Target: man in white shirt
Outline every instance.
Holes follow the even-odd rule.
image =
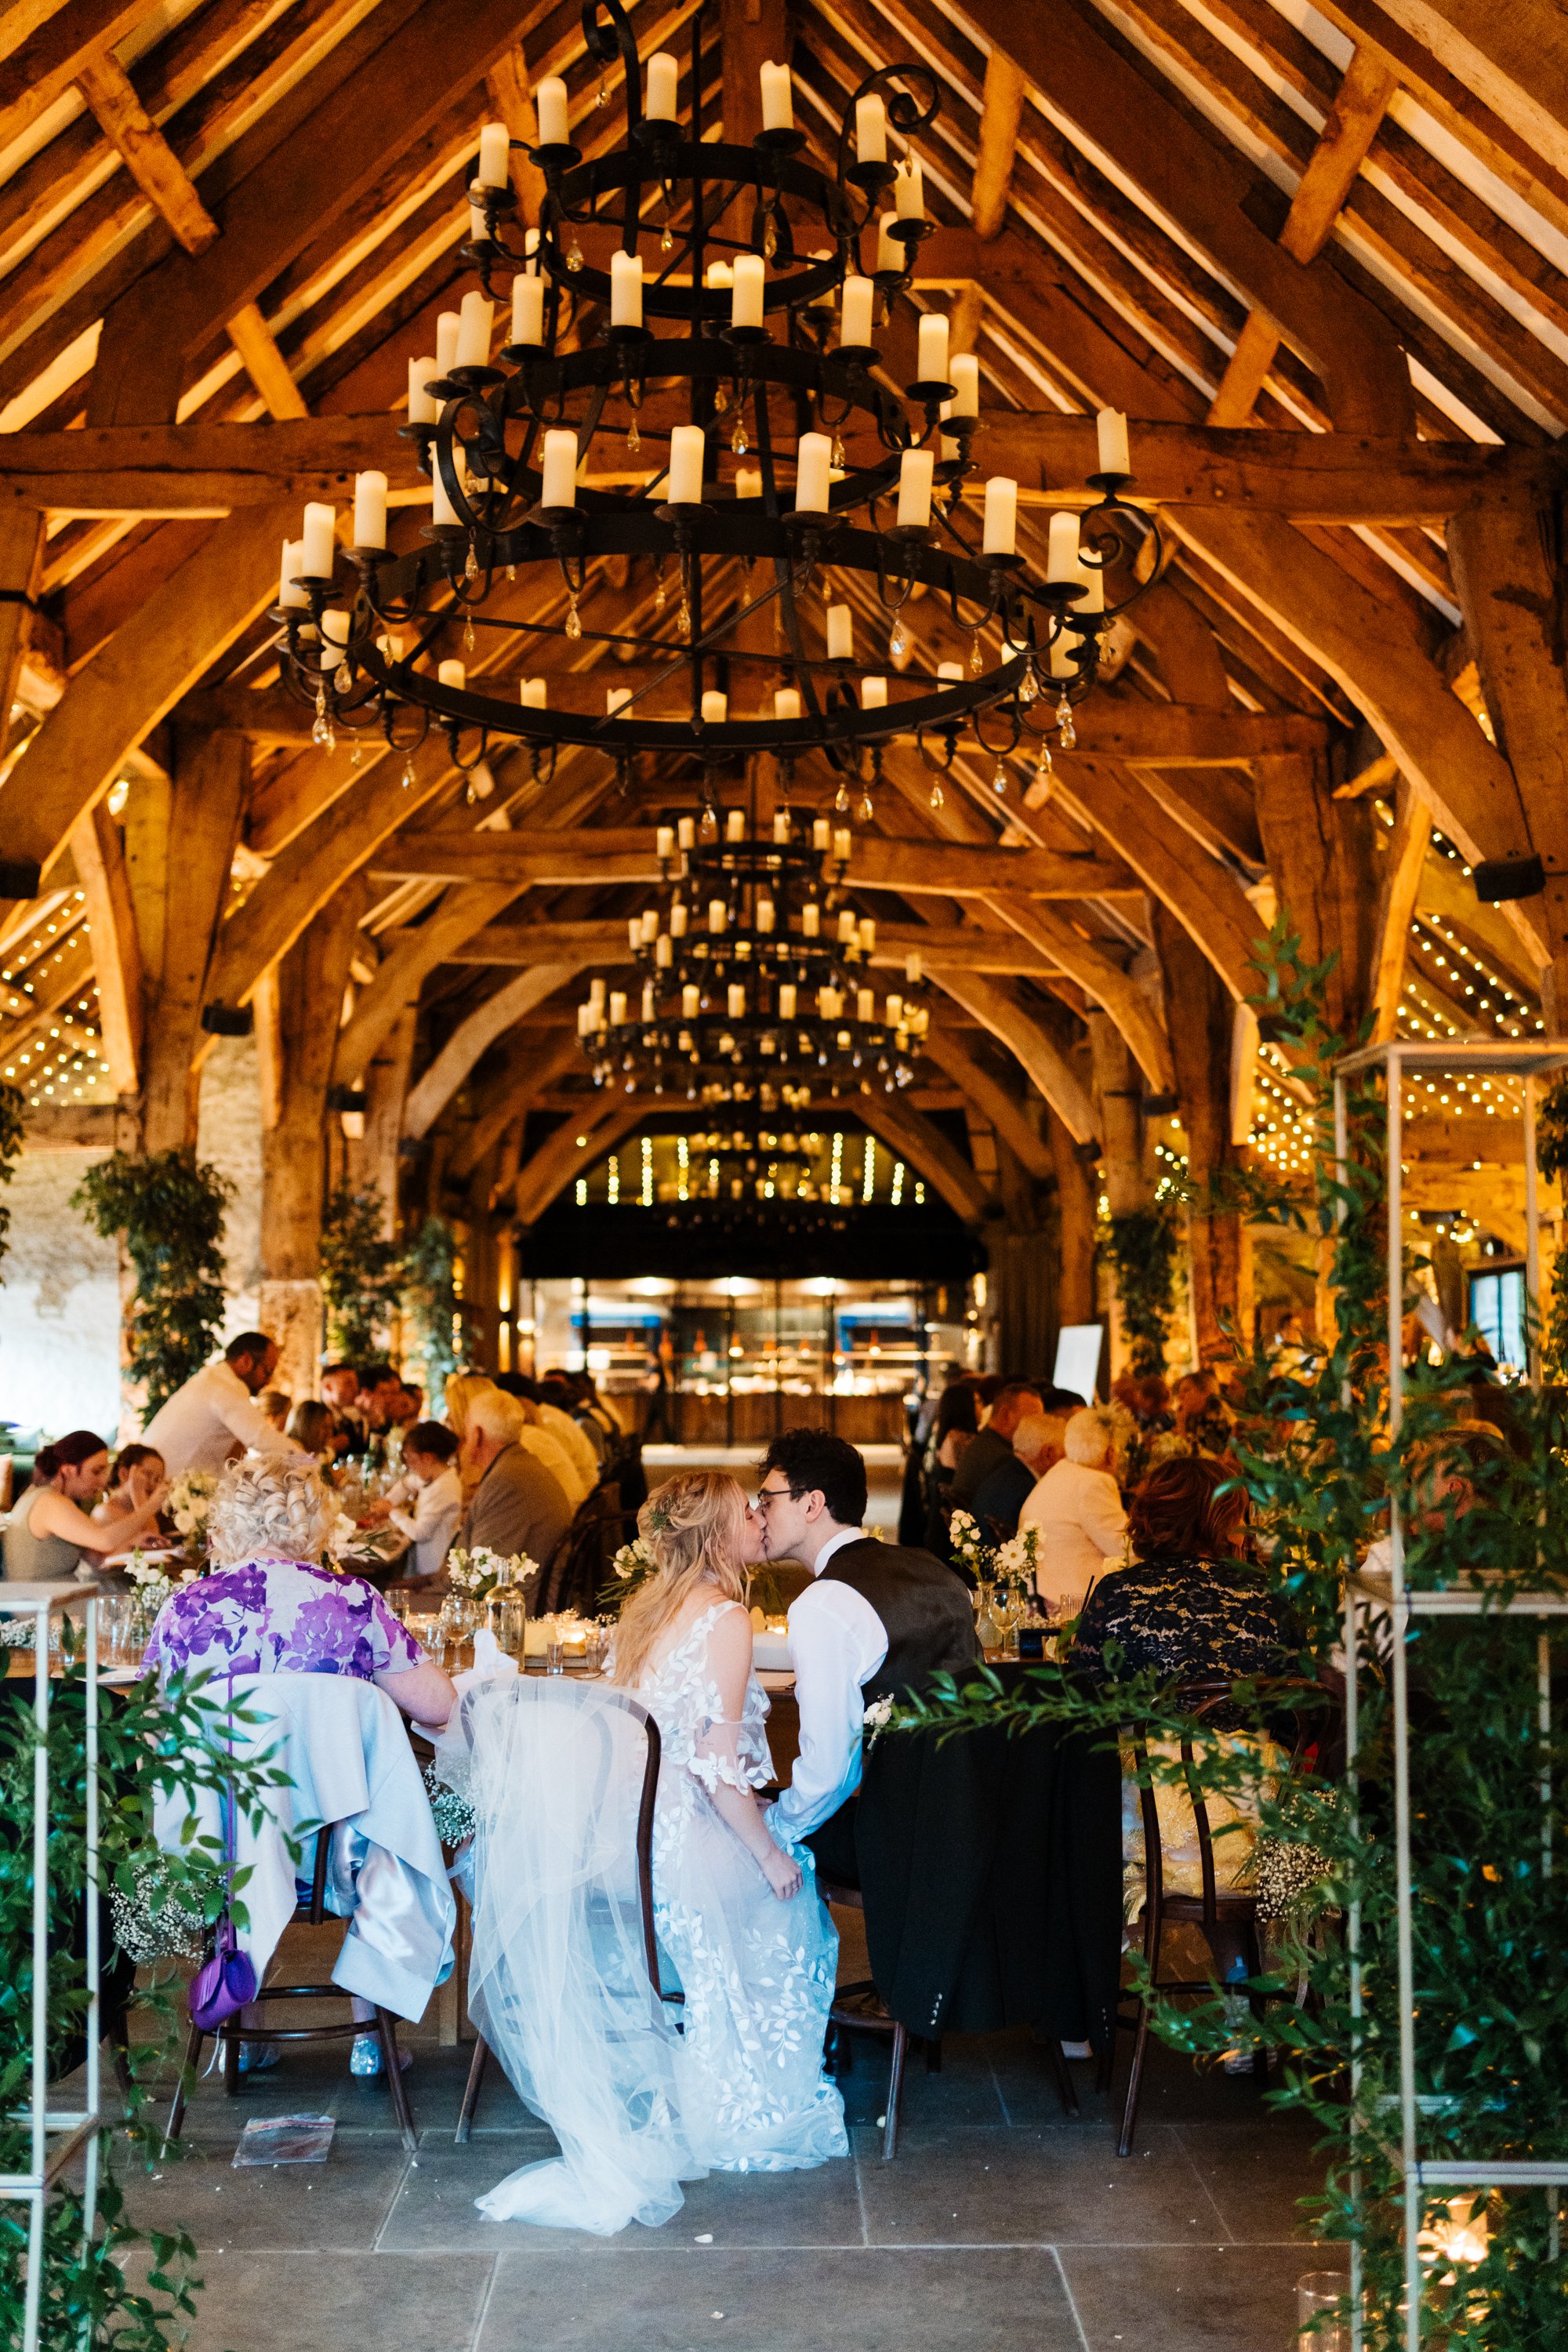
[[[254,1399],[268,1385],[279,1360],[279,1347],[265,1334],[247,1331],[229,1342],[223,1360],[198,1370],[164,1402],[143,1433],[143,1442],[161,1454],[171,1479],[189,1473],[220,1471],[230,1459],[247,1451],[299,1456],[304,1450],[272,1423]]]
[[[864,1533],[868,1477],[857,1449],[824,1430],[795,1429],[773,1442],[762,1466],[757,1499],[768,1559],[795,1559],[812,1570],[813,1580],[788,1611],[788,1642],[800,1719],[800,1748],[790,1784],[771,1810],[775,1836],[809,1840],[824,1869],[834,1878],[858,1883],[852,1801],[860,1782],[862,1728],[867,1700],[906,1691],[940,1670],[960,1673],[979,1662],[968,1591],[951,1570],[928,1551],[882,1543]]]

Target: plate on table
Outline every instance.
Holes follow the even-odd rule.
[[[753,1633],[753,1664],[759,1672],[764,1668],[778,1671],[790,1671],[791,1667],[787,1634],[761,1632]]]

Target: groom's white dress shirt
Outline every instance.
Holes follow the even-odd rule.
[[[886,1629],[869,1603],[845,1581],[821,1576],[832,1556],[845,1545],[863,1539],[863,1528],[843,1529],[825,1545],[812,1567],[813,1583],[800,1592],[788,1612],[788,1644],[800,1719],[800,1749],[789,1784],[772,1809],[779,1832],[798,1842],[819,1827],[857,1790],[860,1780],[864,1711],[863,1686],[881,1666],[887,1653]]]

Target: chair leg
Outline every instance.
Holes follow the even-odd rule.
[[[896,2155],[900,2121],[904,2066],[908,2038],[905,2027],[894,2022],[891,2062],[889,2081],[884,2134],[883,2160],[891,2160]]]
[[[418,2144],[405,2082],[394,2021],[390,2012],[377,2005],[375,2018],[384,2063],[395,2113],[405,2150],[412,2155],[416,2152]]]
[[[173,2142],[178,2137],[185,2111],[187,2081],[194,2079],[199,2067],[202,2046],[205,2037],[201,2028],[193,2023],[188,2036],[163,2143],[163,2152],[166,2154]]]
[[[461,2145],[468,2143],[486,2072],[489,2048],[482,2036],[477,2033],[455,2135],[456,2143]]]
[[[1149,2031],[1147,2005],[1140,1997],[1136,2002],[1136,2026],[1131,2067],[1118,2143],[1118,2157],[1126,2158],[1131,2152],[1135,2128]]]
[[[1064,2112],[1077,2116],[1080,2111],[1075,2084],[1062,2048],[1060,2037],[1047,2032],[1047,2041],[1056,2085]]]
[[[237,2019],[232,2019],[221,2029],[220,2035],[223,2050],[225,2095],[229,2097],[237,2096],[239,2083],[239,2056],[242,2038]]]

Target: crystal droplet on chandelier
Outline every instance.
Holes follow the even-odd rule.
[[[627,453],[635,457],[639,453],[641,445],[640,435],[635,415],[628,425],[626,439]]]
[[[717,840],[719,830],[717,812],[711,805],[706,805],[702,812],[699,826],[699,836],[704,843]]]
[[[662,567],[657,574],[654,601],[654,607],[656,614],[662,614],[666,608],[668,601],[668,591]]]
[[[416,783],[416,774],[411,751],[406,756],[401,781],[403,790],[410,789]]]
[[[353,748],[350,763],[351,769],[356,770],[361,766],[363,760],[363,741],[356,736]]]
[[[682,599],[677,615],[677,626],[681,635],[689,635],[691,628],[691,613],[689,601],[683,592]]]
[[[605,109],[609,101],[607,87],[602,72],[598,79],[595,103],[596,110]]]
[[[945,797],[941,782],[934,782],[931,788],[929,799],[929,805],[934,811],[940,811],[944,805]]]
[[[510,583],[514,583],[517,576],[516,563],[509,563],[506,567],[506,578]]]
[[[841,434],[836,431],[833,436],[830,454],[830,466],[837,467],[844,467],[846,460],[846,454]]]
[[[1032,666],[1026,667],[1018,686],[1017,694],[1019,702],[1026,706],[1032,705],[1038,696],[1038,687]]]
[[[672,249],[674,241],[672,228],[668,219],[663,227],[660,241],[660,251],[668,253]]]
[[[1059,699],[1057,711],[1060,747],[1068,751],[1075,749],[1077,738],[1072,709],[1065,691]]]
[[[578,608],[576,593],[574,590],[569,596],[569,609],[564,626],[564,632],[569,640],[575,642],[582,637],[583,626]]]
[[[835,813],[842,814],[847,813],[850,805],[847,786],[841,779],[834,803]]]
[[[721,414],[728,408],[730,402],[729,392],[724,383],[721,382],[715,385],[713,396],[713,405],[715,414]]]
[[[470,654],[474,651],[475,635],[471,613],[466,616],[463,636],[463,644],[465,654]]]
[[[568,271],[574,274],[580,273],[584,266],[584,257],[580,245],[574,232],[572,242],[565,257],[565,266]]]
[[[980,633],[977,629],[973,634],[968,665],[971,675],[977,676],[981,674],[984,665]]]
[[[998,758],[994,772],[992,782],[993,789],[998,796],[1005,795],[1007,788],[1008,779],[1008,772],[1004,762]]]
[[[909,650],[909,639],[901,620],[896,621],[889,635],[889,656],[895,660],[900,659]]]
[[[468,581],[476,580],[479,576],[479,569],[476,549],[473,536],[470,532],[463,577]]]
[[[738,415],[731,438],[731,448],[735,455],[744,455],[749,447],[749,437],[743,415]]]
[[[330,750],[334,748],[334,737],[328,715],[324,681],[318,681],[311,740],[314,744]]]
[[[856,812],[858,821],[863,824],[869,824],[874,818],[874,806],[869,792],[863,793]]]

